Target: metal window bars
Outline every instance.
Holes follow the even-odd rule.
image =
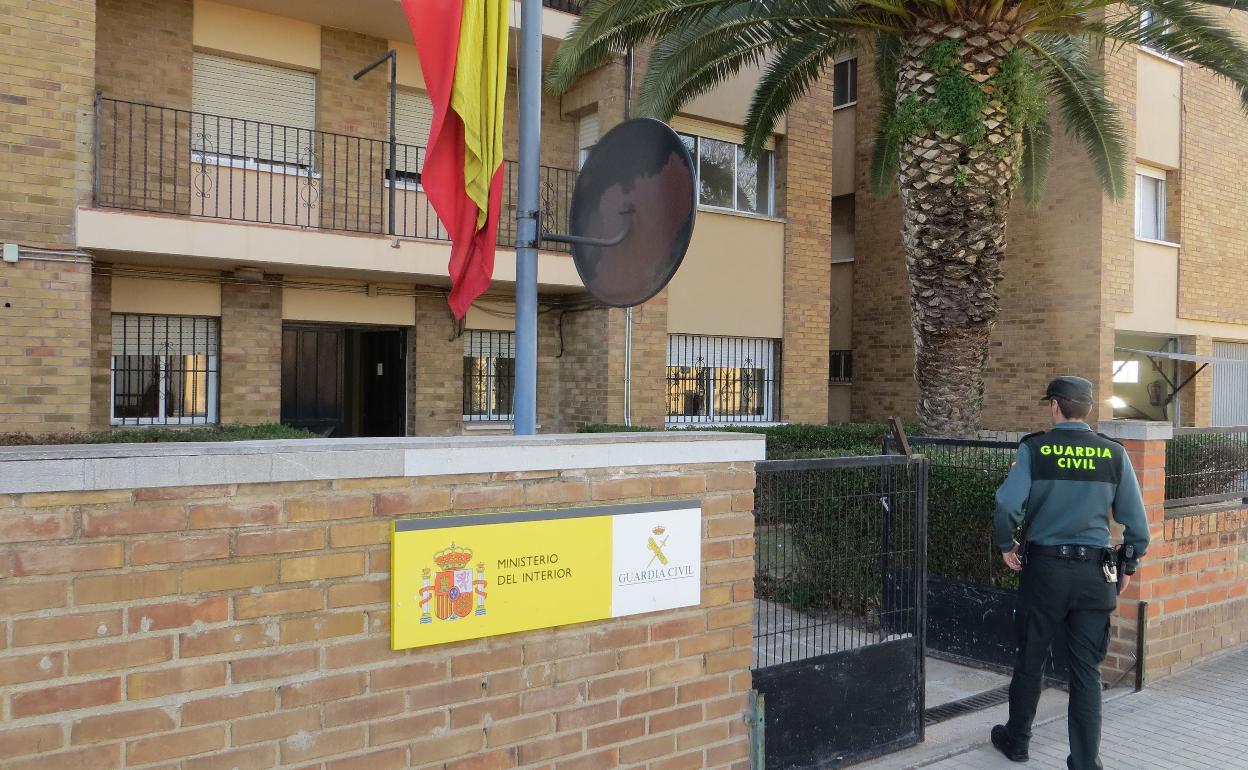
[[[111,423],[118,425],[166,425],[211,424],[217,421],[219,384],[218,319],[205,317],[114,314],[112,318]]]
[[[94,201],[96,206],[246,222],[378,234],[388,234],[387,200],[389,143],[385,141],[96,96]],[[425,148],[399,143],[396,152],[396,237],[450,240],[419,183]],[[539,170],[547,230],[565,231],[576,170],[545,166]],[[497,244],[511,247],[516,239],[517,164],[506,160]],[[567,251],[567,245],[545,244],[547,251]]]
[[[515,333],[506,331],[481,331],[471,330],[464,333],[465,348],[463,362],[463,419],[468,422],[493,421],[511,421],[514,414],[513,406],[515,375]]]
[[[775,421],[780,412],[780,344],[777,340],[720,336],[668,335],[666,419],[669,424],[715,423],[765,423]]]
[[[829,382],[838,383],[852,383],[852,350],[831,350],[829,354]]]

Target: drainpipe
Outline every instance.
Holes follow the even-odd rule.
[[[632,427],[632,389],[633,309],[630,305],[625,311],[625,362],[624,385],[624,413],[623,417],[625,426]],[[633,86],[633,50],[630,46],[625,53],[624,92],[624,119],[628,120],[631,115],[631,94]]]

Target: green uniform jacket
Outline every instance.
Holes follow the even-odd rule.
[[[1080,545],[1104,547],[1110,543],[1109,514],[1124,527],[1124,543],[1134,546],[1137,558],[1144,555],[1149,542],[1148,524],[1139,486],[1127,452],[1120,444],[1096,434],[1083,422],[1063,422],[1048,432],[1027,437],[1021,443],[1008,476],[996,493],[995,527],[997,544],[1003,553],[1013,548],[1015,531],[1022,521],[1025,511],[1032,511],[1025,539],[1040,545]]]

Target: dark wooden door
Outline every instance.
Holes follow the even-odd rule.
[[[341,327],[288,325],[283,328],[281,420],[285,424],[308,429],[329,436],[344,436],[346,415],[345,370],[347,330]]]
[[[360,421],[359,435],[371,437],[405,435],[405,392],[404,333],[400,330],[360,330],[358,334],[359,354],[359,399]]]

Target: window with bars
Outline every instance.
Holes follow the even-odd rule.
[[[672,424],[708,422],[714,423],[773,422],[779,413],[779,342],[767,339],[685,335],[669,335],[667,375],[667,423]]]
[[[741,145],[717,139],[681,134],[681,138],[689,150],[694,162],[699,194],[699,205],[771,216],[774,211],[774,152],[766,149],[755,160],[747,157]]]
[[[503,331],[468,331],[464,333],[465,347],[463,365],[463,420],[468,421],[509,421],[513,419],[513,403],[515,372],[515,336],[513,332]]]
[[[219,388],[218,319],[207,317],[114,314],[112,318],[112,392],[111,423],[117,425],[160,425],[211,424],[217,421],[218,393]]]
[[[833,109],[852,105],[856,103],[857,95],[857,61],[855,57],[847,60],[836,63],[833,70]]]
[[[835,383],[852,383],[852,350],[834,350],[829,352],[829,381]]]

